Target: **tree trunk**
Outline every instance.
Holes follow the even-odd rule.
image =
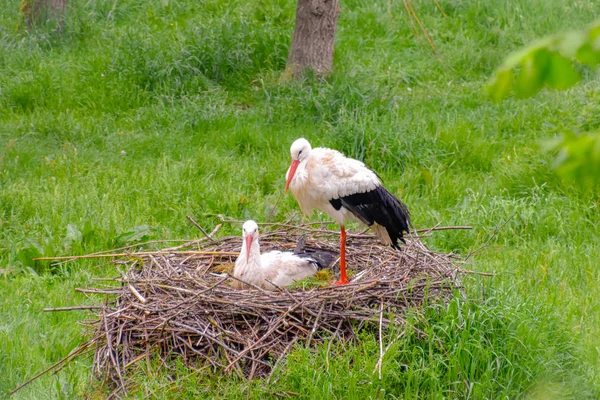
[[[62,29],[64,22],[67,5],[68,0],[22,0],[21,7],[21,15],[25,18],[28,28],[32,29],[35,25],[44,24],[48,22],[55,22],[58,30]]]
[[[286,68],[286,74],[295,77],[301,77],[306,70],[311,70],[320,75],[325,74],[332,71],[336,28],[339,11],[339,0],[298,0],[297,6],[295,27],[291,46]]]

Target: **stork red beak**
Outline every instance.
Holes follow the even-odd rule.
[[[249,257],[252,242],[253,238],[252,235],[248,235],[245,237],[246,245],[246,257],[248,261]]]
[[[299,160],[292,160],[291,165],[289,169],[286,185],[285,187],[284,194],[287,193],[290,184],[292,180],[300,162]]]

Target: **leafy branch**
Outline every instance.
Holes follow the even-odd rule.
[[[586,29],[552,35],[508,56],[502,66],[498,68],[486,88],[487,94],[498,101],[510,95],[513,90],[517,97],[529,97],[535,95],[545,86],[561,90],[567,89],[582,79],[576,68],[575,62],[593,67],[600,64],[600,18]]]
[[[504,99],[512,93],[519,98],[534,96],[545,86],[560,90],[568,89],[581,80],[577,67],[577,63],[594,67],[600,64],[600,18],[585,29],[552,35],[508,56],[504,62],[496,71],[486,87],[487,94],[495,100]],[[564,178],[576,181],[583,188],[596,188],[600,186],[600,132],[580,134],[567,133],[543,144],[544,149],[558,152],[553,165],[558,174]]]

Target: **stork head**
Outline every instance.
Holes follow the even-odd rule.
[[[248,259],[250,254],[250,250],[253,242],[258,240],[259,233],[258,230],[258,226],[256,222],[252,220],[249,220],[244,223],[242,228],[243,234],[242,234],[246,247],[246,259]]]
[[[287,191],[295,173],[298,166],[301,162],[307,159],[309,155],[312,148],[310,144],[307,140],[303,138],[299,138],[293,142],[290,149],[291,159],[292,159],[290,167],[287,174],[286,185],[284,192],[288,192]]]

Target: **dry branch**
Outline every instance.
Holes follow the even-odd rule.
[[[114,253],[104,254],[92,254],[77,256],[62,256],[40,257],[34,258],[34,260],[68,260],[83,259],[106,258],[113,258],[133,256],[147,256],[151,255],[162,254],[162,252],[153,252],[149,251],[147,252]],[[207,256],[235,256],[239,254],[239,252],[225,252],[203,251],[168,251],[165,253],[171,254],[190,255],[194,255],[198,256],[202,255]]]

